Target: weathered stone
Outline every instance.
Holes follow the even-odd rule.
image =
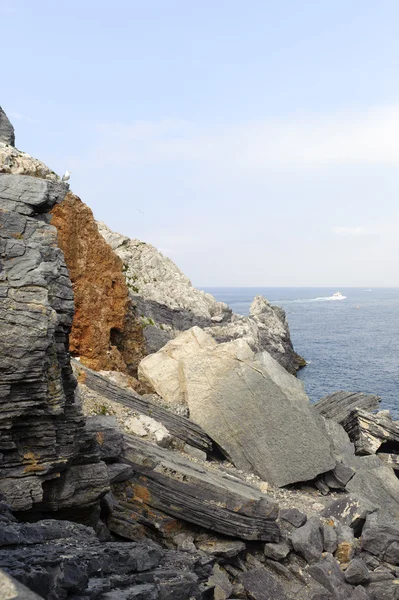
[[[322,523],[321,530],[322,530],[323,546],[324,551],[332,554],[336,551],[338,543],[338,537],[334,525],[333,521],[327,521],[326,523]]]
[[[0,105],[0,142],[8,145],[15,146],[15,136],[14,129],[12,125],[4,111]]]
[[[134,316],[130,311],[130,303],[128,291],[122,271],[122,262],[105,241],[99,232],[91,210],[74,194],[68,193],[62,203],[52,209],[52,222],[58,231],[59,244],[64,253],[66,263],[74,289],[75,311],[70,338],[70,349],[73,355],[79,356],[82,363],[96,370],[116,370],[136,375],[137,364],[145,354],[142,326],[137,322],[133,332]],[[125,332],[125,328],[129,329],[130,344],[128,350],[126,340],[122,343]]]
[[[355,446],[357,454],[374,454],[381,448],[384,443],[389,443],[391,448],[396,448],[399,453],[399,427],[392,419],[389,415],[384,414],[380,416],[369,413],[359,409],[355,409],[341,422]]]
[[[387,552],[390,555],[393,544],[397,545],[399,542],[399,524],[377,513],[368,516],[362,533],[362,549],[384,560]],[[392,555],[390,558],[394,558]]]
[[[338,462],[337,461],[335,468],[331,471],[327,473],[323,476],[324,481],[330,489],[340,489],[344,490],[347,484],[355,473],[355,469]]]
[[[264,547],[264,552],[265,556],[272,559],[277,561],[282,560],[288,555],[291,549],[290,545],[284,540],[277,543],[266,543]]]
[[[322,516],[328,519],[332,517],[336,519],[343,524],[352,527],[356,532],[360,532],[366,519],[367,515],[376,511],[377,507],[370,502],[354,494],[348,494],[343,497],[333,501],[321,512]]]
[[[390,467],[397,473],[399,472],[399,454],[396,454],[380,452],[377,455],[380,460],[386,465]]]
[[[363,457],[357,457],[354,466],[356,469],[356,473],[346,485],[348,491],[364,498],[379,508],[380,512],[383,512],[397,518],[399,514],[399,480],[395,475],[394,471],[388,466],[384,466],[377,456],[365,456]]]
[[[266,352],[256,356],[243,340],[217,345],[197,327],[179,336],[154,355],[146,358],[140,363],[139,376],[154,387],[157,393],[170,402],[180,402],[184,399],[189,407],[191,419],[203,428],[235,465],[242,470],[255,472],[262,479],[279,486],[312,479],[319,474],[335,467],[335,461],[330,452],[330,444],[317,415],[312,411],[301,382],[289,374]]]
[[[303,526],[294,530],[291,536],[291,539],[294,550],[303,556],[307,562],[312,563],[320,560],[323,549],[323,543],[320,520],[316,517],[310,517]]]
[[[370,578],[370,574],[366,564],[363,560],[359,558],[354,558],[349,564],[345,572],[345,580],[349,583],[353,585],[357,585],[363,583],[367,583]]]
[[[258,568],[244,573],[240,576],[240,580],[243,585],[246,592],[252,600],[264,600],[268,598],[273,598],[273,600],[288,600],[286,594],[282,585],[279,581],[277,577],[273,576],[266,568]]]
[[[324,397],[314,404],[314,409],[327,419],[331,419],[339,423],[341,423],[354,409],[358,408],[364,411],[373,411],[378,408],[381,398],[377,395],[362,393],[364,392],[350,392],[341,390],[328,395]]]
[[[197,537],[195,543],[197,548],[203,552],[213,555],[224,561],[228,561],[245,551],[246,547],[244,542],[227,538],[216,537],[209,534],[202,534]]]
[[[0,377],[1,381],[0,442],[0,491],[16,510],[28,510],[34,505],[44,507],[63,481],[69,488],[75,484],[80,491],[75,500],[83,504],[92,504],[109,488],[105,465],[99,462],[99,452],[92,435],[86,429],[78,398],[75,394],[76,383],[70,365],[67,344],[73,313],[73,295],[62,253],[57,246],[56,230],[46,223],[45,213],[64,198],[67,188],[62,183],[26,176],[0,175]],[[82,482],[74,482],[74,474],[78,468]],[[58,508],[62,503],[60,496],[56,502]],[[69,467],[75,463],[74,471],[68,472]]]
[[[297,528],[305,524],[307,519],[307,515],[295,508],[288,509],[280,509],[280,518],[288,522]]]
[[[331,593],[334,600],[346,600],[351,597],[352,588],[349,584],[345,582],[344,575],[334,557],[330,554],[326,553],[319,561],[309,567],[309,572],[312,577],[327,589]]]
[[[163,408],[157,404],[144,398],[132,390],[124,389],[106,378],[82,365],[78,361],[72,360],[72,362],[77,371],[79,381],[90,389],[98,393],[102,396],[114,402],[117,402],[129,408],[142,415],[150,416],[156,421],[162,423],[170,434],[188,444],[205,452],[211,452],[213,447],[212,441],[199,426],[188,419]]]
[[[141,440],[127,436],[127,447],[125,459],[134,469],[136,475],[126,483],[114,485],[114,493],[119,503],[129,510],[130,500],[134,511],[137,502],[172,516],[223,534],[247,540],[279,541],[279,528],[277,524],[278,508],[276,503],[257,489],[226,473],[222,474],[198,465],[169,450],[159,448]],[[146,512],[151,517],[151,508]]]
[[[214,595],[214,600],[227,600],[230,596],[233,590],[233,586],[230,581],[228,577],[226,572],[217,563],[213,567],[213,571],[211,576],[208,581],[208,585],[215,586]]]
[[[39,596],[20,583],[5,572],[0,569],[0,598],[3,600],[43,600],[42,596]],[[0,117],[1,119],[1,112]]]
[[[98,223],[99,230],[107,242],[123,261],[126,281],[138,313],[143,315],[148,324],[145,331],[148,353],[156,352],[168,341],[183,331],[195,326],[203,328],[218,342],[226,342],[240,338],[245,340],[255,352],[266,350],[292,374],[306,364],[303,358],[296,354],[292,345],[285,313],[280,307],[273,306],[263,297],[257,296],[251,304],[249,317],[232,314],[231,310],[226,304],[216,301],[212,295],[194,288],[189,280],[169,258],[165,257],[153,247],[137,240],[131,240],[125,236],[112,232],[102,223]]]
[[[101,459],[107,462],[114,462],[119,460],[124,455],[124,442],[123,435],[119,428],[115,417],[99,415],[87,418],[87,430],[91,432],[94,435],[98,445]]]

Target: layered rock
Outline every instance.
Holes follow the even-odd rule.
[[[0,143],[6,144],[11,146],[15,146],[15,136],[14,129],[6,114],[0,106]]]
[[[92,437],[85,429],[85,420],[75,393],[76,381],[73,377],[68,355],[68,339],[73,313],[73,293],[62,253],[58,247],[56,229],[46,222],[46,213],[64,198],[67,190],[63,184],[26,176],[0,175],[0,398],[0,491],[15,510],[25,510],[40,506],[44,510],[55,486],[73,486],[77,476],[86,482],[80,486],[81,494],[68,502],[68,507],[93,503],[108,490],[108,481],[105,465],[101,462]],[[91,449],[85,454],[87,445]],[[75,473],[79,463],[79,474]]]
[[[350,392],[340,390],[324,397],[314,404],[314,408],[324,417],[328,419],[332,419],[340,424],[354,409],[358,408],[369,412],[378,409],[381,398],[377,395],[358,392]]]
[[[301,481],[311,480],[319,474],[333,469],[336,463],[330,452],[330,444],[319,418],[311,408],[301,382],[291,375],[266,352],[255,355],[243,339],[218,345],[210,336],[196,327],[176,337],[157,353],[147,357],[140,363],[139,376],[152,386],[161,397],[173,403],[185,402],[188,406],[191,419],[203,428],[237,467],[246,471],[254,472],[263,479],[279,486]]]
[[[224,342],[236,339],[244,339],[254,351],[266,350],[291,373],[295,373],[305,362],[293,349],[285,313],[280,307],[273,306],[263,297],[257,296],[251,306],[249,317],[233,314],[231,310],[225,303],[219,302],[211,295],[193,287],[190,281],[169,258],[165,257],[152,246],[111,231],[104,223],[98,223],[99,231],[107,242],[123,261],[125,276],[132,300],[137,308],[137,312],[144,317],[145,328],[144,333],[146,340],[148,353],[155,352],[181,332],[195,326],[203,327],[217,342]]]
[[[122,262],[110,248],[99,233],[91,210],[76,196],[69,192],[62,203],[55,206],[52,211],[52,223],[58,230],[59,245],[63,251],[74,291],[75,312],[70,339],[70,350],[73,355],[79,356],[83,363],[96,370],[111,370],[135,373],[139,360],[144,356],[142,328],[131,312],[128,290],[122,272]]]

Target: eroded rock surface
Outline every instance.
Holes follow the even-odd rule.
[[[0,106],[0,142],[11,146],[15,146],[15,134],[14,129],[6,114]]]
[[[321,473],[333,469],[336,463],[330,451],[330,444],[317,415],[311,408],[301,382],[291,375],[266,352],[255,355],[247,343],[241,340],[217,345],[214,340],[198,328],[193,328],[177,337],[157,353],[146,358],[140,363],[139,376],[152,385],[158,394],[171,403],[184,402],[188,405],[191,419],[203,428],[206,433],[215,441],[225,454],[238,468],[255,473],[264,480],[280,486],[295,482],[311,480]]]
[[[56,229],[47,223],[45,213],[64,198],[67,190],[63,184],[26,176],[0,175],[0,452],[0,491],[15,510],[27,510],[38,505],[45,506],[55,481],[59,487],[66,478],[73,486],[74,473],[66,468],[75,463],[97,463],[95,468],[90,464],[80,467],[85,485],[80,486],[81,493],[69,502],[67,506],[89,504],[95,501],[108,490],[108,482],[105,467],[100,465],[98,452],[91,452],[91,457],[84,457],[84,447],[90,442],[91,436],[85,429],[85,420],[75,393],[76,381],[73,377],[68,354],[68,337],[73,315],[73,293],[62,253],[58,247]],[[92,476],[96,478],[96,484],[91,490]]]
[[[218,301],[211,295],[193,287],[190,281],[169,258],[164,256],[152,246],[138,240],[132,240],[125,236],[113,232],[103,223],[98,223],[99,230],[107,242],[123,261],[125,276],[132,300],[136,306],[138,314],[143,315],[146,327],[144,331],[148,353],[156,352],[179,333],[194,326],[201,327],[219,342],[225,342],[240,338],[245,340],[254,351],[266,350],[292,374],[306,363],[293,349],[285,313],[280,307],[273,306],[263,297],[257,296],[251,305],[249,317],[233,314],[231,309],[224,303]]]
[[[62,202],[52,209],[52,223],[58,230],[59,244],[65,255],[65,259],[73,286],[75,303],[75,312],[70,339],[70,349],[72,354],[79,356],[83,363],[96,370],[112,370],[125,372],[134,371],[138,361],[144,355],[139,348],[143,346],[142,328],[137,322],[135,331],[131,323],[129,328],[130,348],[134,347],[137,358],[129,361],[129,348],[123,347],[121,342],[127,327],[127,321],[130,316],[134,322],[134,316],[130,314],[130,304],[127,287],[122,272],[122,262],[110,248],[99,233],[91,210],[74,194],[68,193]]]

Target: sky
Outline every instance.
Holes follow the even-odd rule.
[[[71,170],[71,189],[113,230],[152,244],[173,260],[197,286],[325,286],[335,288],[348,286],[399,287],[399,3],[395,0],[227,0],[115,0],[109,3],[102,0],[0,0],[0,36],[2,47],[0,103],[15,126],[17,147],[44,161],[59,174]]]

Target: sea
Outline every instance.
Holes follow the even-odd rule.
[[[271,302],[284,308],[286,312],[293,344],[296,351],[307,360],[307,366],[298,372],[298,378],[303,381],[309,398],[314,402],[326,395],[338,390],[359,391],[376,394],[382,397],[381,409],[390,409],[394,418],[399,420],[399,288],[343,288],[339,290],[331,288],[267,288],[207,287],[203,290],[212,294],[217,300],[225,302],[237,313],[247,316],[254,296],[260,294]],[[346,298],[338,300],[332,297],[338,290]]]

